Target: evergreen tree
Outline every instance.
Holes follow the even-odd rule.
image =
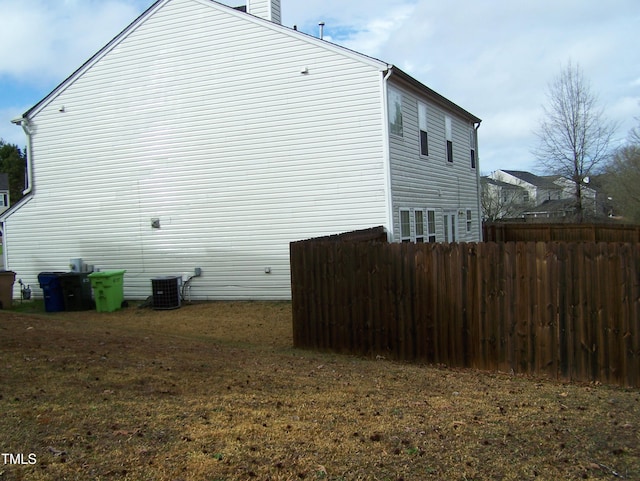
[[[17,146],[13,144],[6,143],[0,138],[0,173],[4,173],[8,174],[10,191],[10,201],[12,205],[19,201],[23,196],[23,191],[25,188],[25,176],[27,159],[26,158],[26,153]]]

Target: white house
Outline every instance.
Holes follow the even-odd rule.
[[[508,170],[497,170],[488,175],[489,179],[524,189],[520,204],[520,211],[517,216],[522,218],[539,217],[545,218],[556,217],[571,217],[575,211],[575,186],[572,180],[558,175],[546,176],[539,176],[526,171]],[[581,191],[585,213],[596,216],[596,190],[583,185]]]
[[[151,279],[163,275],[203,273],[191,282],[192,299],[290,299],[289,242],[296,240],[381,225],[387,229],[391,241],[477,241],[481,238],[477,138],[480,119],[433,91],[394,66],[281,25],[279,0],[248,0],[245,9],[236,9],[208,0],[159,0],[41,101],[14,121],[25,130],[28,148],[28,184],[25,198],[0,217],[5,238],[4,261],[27,284],[36,285],[38,272],[68,270],[69,259],[80,258],[99,269],[126,269],[124,280],[125,298],[140,299],[151,295]]]

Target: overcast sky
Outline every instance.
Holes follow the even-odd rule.
[[[325,21],[324,38],[395,65],[483,120],[479,133],[480,170],[484,174],[499,168],[538,171],[531,151],[535,145],[533,131],[539,123],[548,85],[570,61],[581,67],[608,118],[619,123],[617,141],[622,142],[631,128],[640,122],[640,0],[632,0],[385,0],[281,0],[283,24],[317,36],[319,21]],[[152,4],[154,0],[0,0],[0,138],[23,147],[25,140],[21,129],[9,123],[39,101]],[[243,0],[221,2],[233,6],[245,4]]]

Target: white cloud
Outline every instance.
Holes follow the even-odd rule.
[[[317,36],[319,21],[325,21],[324,38],[400,67],[431,88],[483,119],[479,148],[481,168],[528,168],[534,164],[530,151],[535,139],[531,133],[537,125],[547,86],[569,60],[580,65],[610,118],[621,123],[621,137],[638,122],[633,119],[640,116],[640,79],[637,67],[640,63],[640,54],[635,41],[640,15],[638,0],[613,0],[606,2],[575,0],[539,0],[532,2],[515,2],[511,0],[451,0],[447,2],[428,0],[371,0],[367,1],[321,0],[281,0],[284,24]],[[0,80],[9,78],[17,84],[54,85],[71,74],[151,4],[154,0],[0,0],[3,28],[0,32]],[[22,129],[0,121],[0,136],[20,145]],[[0,117],[10,119],[33,105],[12,109],[4,99]],[[223,0],[226,5],[241,5],[245,0]],[[21,104],[24,100],[11,100],[10,104]]]
[[[18,145],[21,149],[25,145],[26,139],[22,128],[9,122],[9,120],[18,117],[28,109],[28,106],[24,106],[19,108],[12,108],[12,107],[0,109],[0,119],[7,119],[7,121],[0,122],[0,139],[4,140],[7,143]]]
[[[0,9],[3,13],[3,27],[0,31],[0,75],[36,84],[53,80],[60,81],[64,79],[138,16],[140,7],[124,0],[109,0],[105,1],[87,0],[82,2],[75,0],[67,0],[63,2],[50,2],[43,0],[0,0]],[[146,4],[148,0],[136,2]]]

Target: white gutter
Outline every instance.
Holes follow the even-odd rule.
[[[33,167],[32,169],[31,136],[32,132],[30,128],[28,118],[24,117],[19,117],[11,121],[11,122],[22,127],[27,139],[26,150],[27,161],[26,172],[26,176],[27,184],[25,190],[23,191],[23,195],[26,195],[32,192],[33,188]]]
[[[483,237],[482,218],[482,209],[481,202],[482,188],[480,180],[480,158],[478,146],[478,129],[480,128],[481,122],[476,122],[478,123],[474,123],[474,134],[476,165],[476,174],[477,196],[477,211],[479,216],[478,221],[478,236],[480,242],[484,241]]]
[[[390,151],[390,141],[388,101],[388,80],[392,73],[393,66],[389,65],[386,73],[381,81],[382,85],[383,101],[383,151],[384,173],[386,181],[386,202],[387,206],[388,238],[389,242],[393,242],[394,236],[393,211],[393,204],[391,178]]]

